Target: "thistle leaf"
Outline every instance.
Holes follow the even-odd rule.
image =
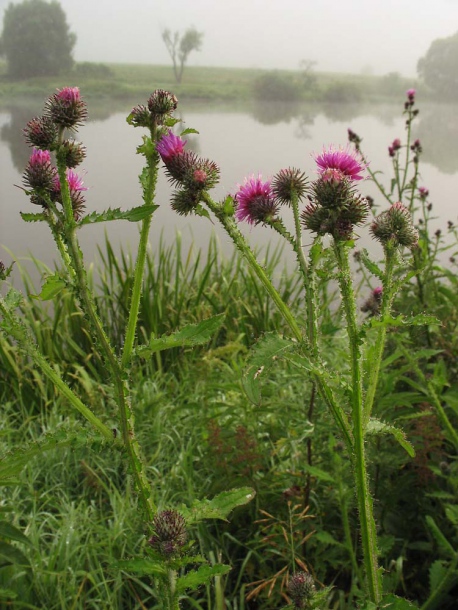
[[[123,211],[119,208],[113,209],[109,209],[100,213],[94,212],[83,217],[77,225],[80,226],[102,222],[106,222],[116,220],[126,220],[130,222],[137,222],[152,214],[159,206],[157,205],[148,205],[144,205],[135,207],[129,210]]]
[[[204,519],[218,519],[225,520],[231,511],[235,508],[246,504],[254,498],[255,492],[252,488],[244,487],[223,492],[219,494],[212,499],[195,500],[189,508],[183,505],[178,509],[185,519],[187,524],[196,523]]]
[[[187,590],[195,590],[201,585],[207,583],[212,577],[224,575],[231,570],[230,566],[221,564],[209,565],[201,565],[197,570],[191,571],[178,578],[176,586],[177,592],[181,593]]]
[[[407,439],[404,431],[390,424],[381,421],[375,418],[370,418],[366,429],[366,433],[371,435],[382,434],[391,434],[412,458],[415,456],[415,451],[413,446]]]

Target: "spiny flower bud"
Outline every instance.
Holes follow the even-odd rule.
[[[347,241],[353,237],[353,229],[355,225],[361,224],[366,220],[368,213],[368,208],[367,203],[364,199],[354,195],[353,198],[345,202],[345,204],[337,208],[326,208],[313,202],[309,204],[301,214],[301,219],[305,228],[320,235],[331,234],[337,240]]]
[[[152,118],[151,114],[146,106],[142,105],[137,105],[132,109],[130,113],[126,119],[127,123],[135,127],[145,127],[150,129],[152,126]]]
[[[43,150],[51,150],[54,146],[57,136],[57,128],[53,122],[49,117],[44,116],[42,117],[35,117],[29,121],[23,131],[25,136],[26,142],[30,145]]]
[[[84,212],[85,206],[85,199],[82,192],[89,190],[84,185],[82,178],[71,169],[67,169],[66,173],[66,177],[69,189],[73,212],[75,220],[79,220]],[[52,199],[62,204],[62,197],[60,180],[57,174],[54,179],[52,194]]]
[[[374,289],[361,307],[361,311],[366,313],[370,313],[371,315],[375,316],[379,313],[383,295],[383,287],[379,286]]]
[[[86,148],[79,142],[72,140],[65,140],[61,145],[61,150],[64,155],[65,164],[67,168],[74,168],[81,164],[86,156]]]
[[[148,100],[148,107],[151,113],[155,117],[157,124],[162,124],[164,120],[167,116],[171,116],[174,111],[177,107],[178,103],[176,96],[169,92],[161,89],[154,91]]]
[[[289,594],[296,609],[302,609],[306,608],[310,599],[315,591],[314,579],[309,573],[301,571],[293,575],[289,581],[287,589]]]
[[[23,181],[26,186],[34,190],[41,191],[51,191],[56,174],[56,170],[52,165],[49,151],[44,151],[40,149],[34,149],[23,174]]]
[[[87,118],[87,108],[86,104],[82,99],[78,87],[66,87],[49,97],[45,105],[45,116],[49,117],[58,127],[76,130],[74,129],[83,124]]]
[[[276,201],[271,186],[270,180],[263,182],[260,173],[256,179],[253,175],[248,178],[245,178],[244,185],[239,185],[239,189],[234,198],[237,204],[235,216],[238,221],[246,221],[251,224],[267,223],[273,221],[278,213],[279,205]]]
[[[194,212],[196,208],[200,201],[200,192],[186,189],[182,189],[184,190],[175,191],[171,198],[171,208],[180,215],[186,216]]]
[[[166,558],[170,558],[179,554],[187,539],[186,523],[184,518],[180,513],[175,510],[165,510],[156,514],[153,520],[153,525],[155,533],[149,540],[149,544],[158,552]]]
[[[285,204],[290,204],[295,196],[299,201],[305,196],[307,188],[307,179],[304,173],[295,168],[281,169],[274,177],[271,184],[273,193],[278,202]]]
[[[401,202],[392,204],[391,208],[383,212],[375,218],[370,228],[370,230],[374,237],[384,245],[391,243],[396,246],[405,246],[409,248],[416,246],[418,239],[418,233],[413,224],[411,215]]]
[[[313,199],[320,205],[326,208],[332,209],[341,208],[346,204],[346,202],[354,196],[354,190],[350,181],[343,179],[339,176],[334,176],[330,173],[336,170],[329,170],[326,174],[312,183],[312,189]]]

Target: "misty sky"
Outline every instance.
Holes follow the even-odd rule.
[[[458,30],[458,0],[198,0],[61,0],[69,23],[78,38],[74,58],[79,61],[126,62],[165,64],[171,62],[161,39],[162,28],[184,29],[192,25],[205,34],[202,51],[190,56],[189,65],[208,65],[297,69],[301,59],[314,60],[318,71],[360,72],[371,68],[376,75],[396,71],[407,76],[415,76],[417,60],[425,53],[434,39],[450,36]]]

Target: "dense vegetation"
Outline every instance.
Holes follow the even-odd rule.
[[[223,312],[226,320],[214,337],[203,346],[156,352],[151,359],[133,359],[130,375],[137,430],[158,507],[178,507],[234,487],[249,486],[256,490],[255,500],[234,512],[229,522],[204,522],[190,530],[199,552],[213,564],[222,562],[232,565],[232,571],[183,598],[184,607],[202,609],[282,608],[287,601],[286,574],[300,568],[313,574],[318,590],[322,584],[332,588],[320,608],[348,610],[362,604],[364,586],[360,561],[358,521],[350,462],[336,427],[309,377],[287,360],[278,359],[262,383],[262,401],[250,401],[241,381],[249,350],[271,331],[283,334],[287,326],[252,272],[238,257],[223,262],[213,245],[207,255],[182,253],[179,240],[174,248],[163,248],[156,257],[148,256],[138,323],[138,339],[159,336]],[[98,609],[161,607],[150,577],[119,569],[119,562],[141,553],[146,544],[141,512],[122,451],[90,433],[66,401],[17,346],[16,340],[0,335],[0,394],[2,401],[2,512],[0,524],[0,585],[3,608]],[[426,191],[417,191],[419,144],[403,148],[414,165],[414,181],[406,191],[420,239],[406,265],[411,275],[395,298],[375,404],[375,416],[384,421],[386,435],[374,434],[367,447],[386,592],[411,600],[425,610],[454,608],[458,579],[457,418],[458,282],[456,272],[458,233],[453,224],[432,235],[428,229],[432,212]],[[28,332],[54,367],[99,418],[116,422],[113,386],[84,312],[76,305],[71,291],[61,291],[50,307],[33,297],[41,291],[23,276],[27,297],[19,308]],[[134,275],[134,264],[126,252],[116,256],[108,242],[100,253],[102,263],[95,282],[97,307],[115,350],[122,350]],[[340,299],[335,289],[336,259],[330,247],[321,252],[316,291],[319,302],[320,343],[328,363],[345,378],[348,349]],[[266,274],[278,277],[278,292],[305,327],[304,292],[300,277],[283,270],[281,252],[262,253]],[[356,284],[361,310],[358,315],[377,328],[379,309],[372,273],[381,273],[364,252],[355,251]],[[399,144],[392,157],[397,179],[380,192],[392,199],[400,186]],[[372,208],[376,214],[385,203],[381,195]],[[395,609],[412,608],[403,599]],[[416,450],[413,459],[406,436]],[[352,390],[344,384],[342,398]]]

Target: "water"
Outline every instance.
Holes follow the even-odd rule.
[[[232,109],[183,103],[181,109],[184,125],[198,130],[201,134],[188,136],[189,145],[202,156],[215,160],[221,166],[221,182],[213,192],[214,198],[219,199],[234,192],[245,176],[260,172],[267,177],[288,166],[300,168],[313,178],[316,170],[312,155],[331,143],[346,145],[348,126],[363,138],[363,149],[374,170],[379,169],[386,174],[380,178],[387,186],[391,175],[391,161],[387,152],[388,145],[397,137],[405,141],[406,134],[401,105],[355,107],[351,106],[304,107],[267,104],[257,107]],[[134,153],[144,131],[130,126],[124,120],[133,104],[128,104],[124,111],[109,115],[104,108],[98,108],[89,123],[80,129],[78,137],[87,148],[88,154],[82,167],[87,187],[87,209],[101,211],[109,207],[130,208],[141,204],[138,175],[142,167],[142,157]],[[0,113],[0,164],[2,171],[0,186],[0,232],[1,258],[7,265],[11,259],[7,249],[30,270],[34,267],[25,260],[31,254],[51,266],[55,257],[54,244],[44,223],[24,223],[18,211],[35,212],[39,211],[15,185],[21,185],[21,174],[31,152],[23,142],[21,131],[27,120],[41,112],[41,107],[19,107]],[[421,165],[421,184],[429,189],[435,217],[433,228],[445,228],[448,220],[457,221],[456,195],[458,184],[458,120],[454,107],[444,105],[422,108],[413,135],[420,138],[424,149]],[[181,232],[185,250],[192,245],[205,248],[212,233],[216,233],[223,252],[229,255],[233,249],[224,233],[207,219],[199,217],[179,217],[171,210],[168,203],[172,191],[162,171],[158,183],[157,202],[160,206],[153,219],[150,242],[153,250],[161,237],[166,244],[173,243],[177,230]],[[96,246],[104,241],[105,232],[114,245],[121,244],[135,248],[138,237],[138,226],[124,221],[83,227],[79,235],[87,261],[97,261]],[[249,239],[256,246],[276,245],[279,239],[272,231],[261,227],[243,227]],[[362,194],[373,196],[377,203],[384,204],[374,185],[367,181],[361,185]],[[360,229],[360,245],[372,248],[366,229]],[[292,256],[285,252],[285,261],[292,260]]]

